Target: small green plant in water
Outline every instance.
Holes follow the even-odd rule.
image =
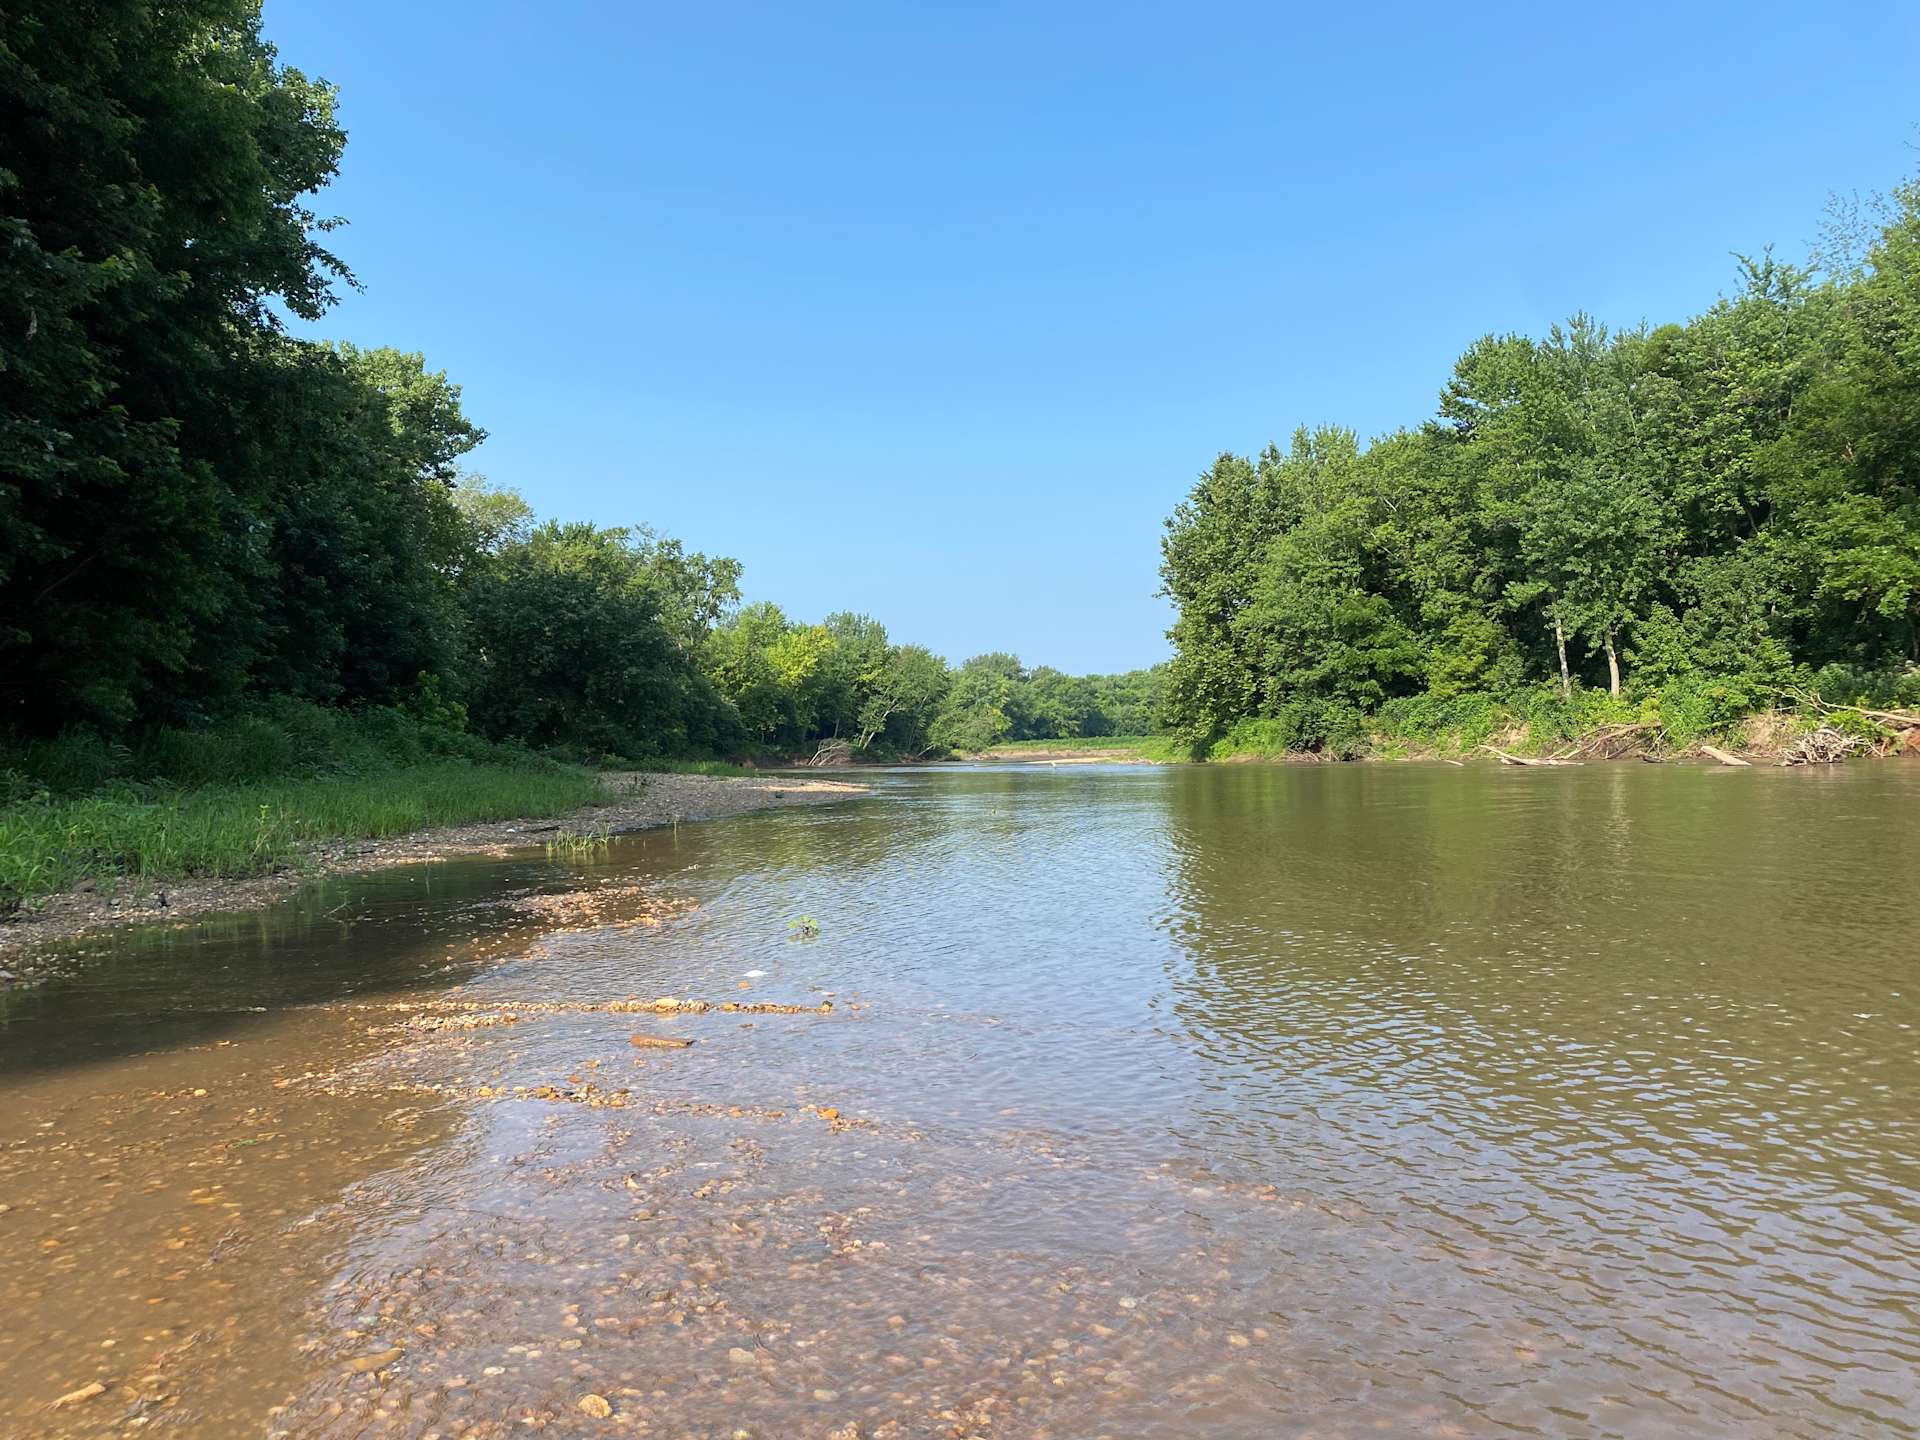
[[[584,859],[602,852],[608,848],[612,839],[610,827],[604,825],[582,832],[562,828],[547,841],[547,853],[571,859]]]
[[[821,931],[818,923],[812,916],[803,916],[788,920],[789,939],[807,941],[817,939]]]

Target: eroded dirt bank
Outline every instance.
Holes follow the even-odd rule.
[[[110,927],[140,922],[185,921],[199,915],[260,909],[319,875],[360,873],[393,865],[426,863],[465,855],[496,854],[542,842],[561,830],[605,829],[618,833],[780,807],[832,803],[869,794],[868,787],[847,782],[785,777],[740,778],[636,772],[609,772],[602,777],[607,801],[555,819],[487,822],[428,830],[390,838],[334,841],[312,847],[297,866],[265,876],[185,882],[146,887],[131,883],[110,894],[90,885],[48,898],[37,908],[0,925],[0,985],[27,983],[38,977],[33,947]]]

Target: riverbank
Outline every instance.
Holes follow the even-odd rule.
[[[958,757],[971,762],[1034,762],[1054,764],[1128,763],[1172,763],[1189,759],[1169,736],[1101,736],[1006,742]]]
[[[199,915],[262,908],[317,876],[356,873],[396,865],[428,863],[465,855],[495,854],[542,843],[560,833],[616,833],[794,805],[833,803],[870,793],[865,785],[785,777],[748,778],[631,771],[602,773],[561,769],[555,784],[494,791],[491,798],[519,797],[524,813],[502,816],[496,807],[462,823],[424,824],[409,828],[397,823],[409,798],[428,804],[427,779],[448,779],[419,771],[335,782],[304,782],[345,802],[349,791],[371,786],[388,796],[390,808],[340,833],[261,851],[254,872],[239,871],[205,876],[150,870],[106,884],[92,877],[36,899],[0,925],[0,983],[23,983],[37,977],[30,962],[35,947],[110,927],[155,920],[182,922]],[[344,802],[334,813],[345,815],[352,807]],[[442,793],[440,804],[461,803]]]
[[[1134,753],[1145,758],[1220,763],[1318,764],[1339,761],[1402,761],[1459,763],[1581,763],[1600,760],[1788,765],[1920,754],[1920,711],[1823,702],[1810,696],[1801,708],[1764,710],[1732,716],[1663,713],[1656,704],[1631,705],[1601,694],[1577,692],[1571,703],[1537,695],[1504,701],[1486,695],[1467,695],[1442,703],[1423,697],[1392,701],[1368,714],[1347,707],[1295,705],[1274,716],[1243,719],[1199,753],[1185,751],[1170,737],[1154,737]],[[977,759],[1017,758],[1003,746]],[[1030,758],[1065,758],[1063,751],[1051,750]]]

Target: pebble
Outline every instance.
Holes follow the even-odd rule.
[[[738,1364],[750,1364],[755,1362],[757,1356],[751,1351],[738,1346],[728,1349],[728,1359],[732,1362]]]
[[[606,1419],[612,1416],[612,1406],[606,1398],[596,1393],[589,1393],[582,1396],[577,1403],[577,1408],[584,1413],[595,1418]]]

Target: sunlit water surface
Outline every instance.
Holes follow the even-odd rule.
[[[1920,767],[1890,763],[1823,772],[1628,766],[1522,772],[1409,766],[929,769],[876,776],[877,799],[638,834],[577,865],[534,852],[325,884],[265,915],[94,942],[76,978],[0,1000],[0,1433],[491,1437],[517,1434],[795,1437],[1876,1436],[1920,1436]],[[819,1007],[831,1013],[638,1014],[590,1007],[659,996]],[[635,1047],[634,1034],[694,1039],[686,1050]]]

